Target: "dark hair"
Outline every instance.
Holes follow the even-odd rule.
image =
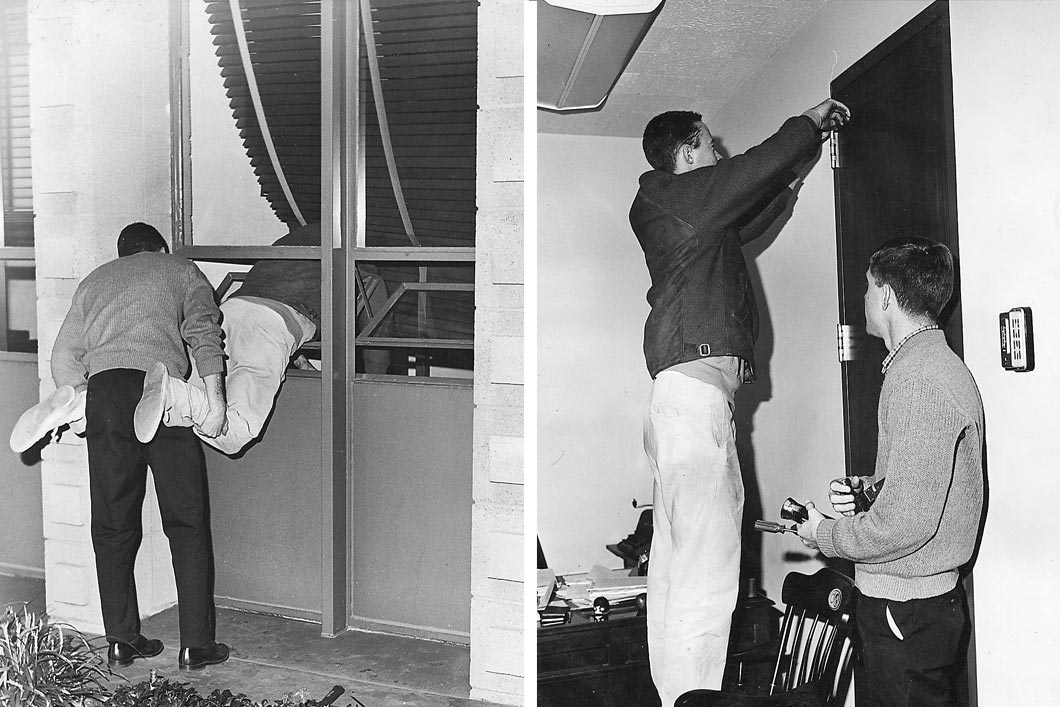
[[[888,241],[876,249],[869,261],[869,271],[877,286],[890,285],[895,294],[899,307],[908,314],[919,316],[928,316],[936,320],[952,296],[954,285],[954,261],[951,251],[945,245],[925,238],[899,237]]]
[[[646,159],[653,168],[671,172],[675,172],[677,151],[686,144],[699,148],[702,137],[700,126],[702,116],[698,113],[687,111],[669,111],[656,116],[649,121],[644,131],[642,142],[642,146]]]
[[[135,222],[123,228],[118,238],[117,247],[119,258],[142,252],[169,252],[168,245],[157,229],[145,223]]]

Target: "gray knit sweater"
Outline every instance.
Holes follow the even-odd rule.
[[[867,596],[900,601],[937,596],[955,587],[959,568],[969,561],[974,550],[983,504],[984,413],[976,385],[964,362],[950,350],[941,331],[929,330],[914,336],[903,345],[888,368],[881,391],[878,414],[879,436],[875,475],[865,479],[869,482],[886,477],[887,481],[869,512],[820,522],[815,535],[822,553],[830,557],[841,557],[856,562],[856,585]]]
[[[147,371],[154,362],[162,361],[172,376],[184,377],[190,369],[185,342],[202,377],[223,372],[223,355],[219,313],[210,284],[195,264],[181,257],[162,253],[138,253],[108,262],[91,272],[78,286],[65,319],[56,338],[51,357],[52,374],[56,385],[83,386],[88,377],[102,371],[121,368]]]

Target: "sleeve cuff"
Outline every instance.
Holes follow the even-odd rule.
[[[798,117],[804,118],[808,121],[813,128],[816,133],[820,133],[822,129],[812,114],[812,111],[807,111],[803,113]]]
[[[201,358],[196,357],[196,370],[201,377],[218,374],[222,374],[224,370],[224,359],[223,355],[212,355],[207,357]]]
[[[837,557],[839,556],[835,548],[832,537],[833,531],[837,521],[833,519],[824,519],[819,524],[816,530],[816,538],[819,550],[827,557]]]

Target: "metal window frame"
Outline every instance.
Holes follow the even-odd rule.
[[[16,352],[8,351],[9,342],[7,338],[8,325],[7,306],[7,261],[19,261],[35,263],[35,246],[6,246],[4,219],[6,211],[7,176],[0,171],[0,336],[4,337],[3,347],[0,351],[0,361],[39,361],[39,353]],[[0,164],[4,164],[3,155],[6,146],[0,140]]]
[[[17,352],[7,350],[9,343],[7,339],[8,322],[7,309],[7,263],[11,261],[27,262],[35,264],[35,247],[0,246],[0,336],[4,337],[3,347],[0,351],[0,361],[39,361],[39,353]]]
[[[276,249],[270,246],[194,246],[190,211],[185,204],[191,193],[189,26],[190,0],[170,0],[171,47],[170,60],[172,210],[173,252],[193,260],[246,263],[262,259],[320,259],[322,275],[321,340],[321,453],[322,475],[321,518],[321,634],[330,638],[348,629],[353,595],[348,568],[352,566],[353,537],[348,513],[353,506],[351,430],[357,346],[377,345],[398,348],[474,348],[473,340],[422,339],[371,336],[394,305],[405,292],[474,291],[474,284],[406,282],[391,295],[382,310],[374,314],[360,335],[356,335],[356,308],[348,305],[356,289],[355,274],[360,262],[382,262],[423,265],[476,264],[475,247],[366,247],[364,170],[364,117],[361,109],[359,72],[361,35],[359,3],[340,0],[321,0],[321,129],[322,151],[321,178],[321,246]],[[413,379],[417,384],[429,383],[474,385],[472,380],[420,377]]]

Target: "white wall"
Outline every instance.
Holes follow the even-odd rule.
[[[53,343],[77,283],[95,267],[114,258],[117,233],[127,224],[138,220],[153,224],[165,234],[169,222],[171,193],[168,64],[169,14],[167,4],[132,0],[87,3],[35,0],[29,3],[31,109],[37,288],[37,319],[40,336],[39,371],[42,397],[55,388],[48,368]],[[48,613],[52,620],[68,623],[85,632],[103,633],[90,531],[87,455],[84,440],[68,433],[42,451],[41,483]],[[147,500],[143,513],[144,537],[135,567],[140,609],[146,616],[173,605],[176,595],[170,553],[155,501]],[[148,479],[147,499],[154,499],[153,483]]]
[[[525,325],[523,312],[526,280],[523,260],[527,167],[523,151],[524,95],[531,82],[525,79],[523,31],[532,16],[523,0],[493,0],[481,3],[478,15],[478,56],[476,154],[476,218],[474,420],[472,461],[471,574],[471,612],[470,699],[507,704],[524,704],[526,647],[523,637],[524,564],[523,559],[525,517],[524,436]]]
[[[974,573],[980,705],[1055,705],[1060,682],[1055,666],[1060,650],[1060,619],[1054,609],[1060,568],[1052,524],[1055,517],[1054,502],[1060,490],[1053,444],[1060,415],[1060,371],[1057,366],[1060,271],[1060,59],[1054,40],[1060,25],[1060,4],[1049,2],[960,2],[951,4],[955,132],[966,360],[981,387],[987,419],[989,507],[979,558]],[[1001,367],[996,332],[998,313],[1016,306],[1031,306],[1034,312],[1036,369],[1028,373],[1005,372]]]
[[[648,310],[645,296],[650,282],[639,245],[629,226],[627,213],[637,188],[637,177],[647,168],[637,139],[589,138],[543,134],[538,136],[538,533],[549,564],[561,573],[587,570],[595,563],[621,568],[622,562],[603,546],[619,541],[634,530],[639,512],[631,508],[631,499],[651,503],[651,480],[641,442],[641,413],[651,386],[641,350],[642,329]]]

